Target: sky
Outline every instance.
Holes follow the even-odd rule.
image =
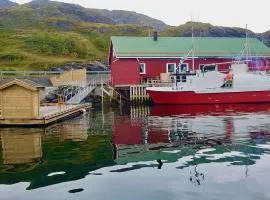
[[[270,30],[270,0],[255,0],[257,1],[249,0],[61,0],[62,2],[78,4],[88,8],[95,8],[113,10],[117,9],[120,10],[125,10],[138,12],[163,21],[167,24],[175,26],[186,23],[188,21],[197,21],[210,23],[214,25],[236,27],[240,27],[245,28],[246,24],[248,25],[248,29],[258,33],[264,32]],[[31,0],[11,0],[18,3],[25,3]]]

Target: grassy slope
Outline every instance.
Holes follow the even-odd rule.
[[[104,53],[98,50],[93,44],[90,40],[85,37],[75,33],[70,32],[66,33],[63,33],[63,35],[75,35],[80,40],[87,46],[87,50],[90,52],[88,56],[82,58],[71,55],[55,55],[44,53],[40,53],[36,50],[27,48],[26,42],[31,38],[33,33],[40,31],[33,29],[28,30],[16,29],[12,29],[8,30],[0,30],[0,38],[1,36],[0,45],[0,70],[14,70],[18,69],[23,70],[29,69],[33,70],[38,69],[47,69],[53,66],[62,65],[68,62],[79,62],[84,63],[90,60],[104,60]],[[55,33],[52,31],[43,31],[53,35]],[[56,33],[59,34],[59,32]]]
[[[26,6],[22,6],[10,9],[0,9],[0,70],[26,70],[48,69],[54,66],[60,66],[69,62],[87,63],[94,60],[105,62],[107,61],[107,55],[109,47],[109,39],[111,35],[146,35],[147,28],[134,25],[119,25],[96,23],[88,23],[76,18],[59,14],[59,9],[53,5],[43,7],[38,11]]]
[[[75,23],[69,31],[65,31],[53,28],[46,29],[42,28],[20,28],[0,29],[0,70],[27,70],[48,69],[54,66],[60,66],[69,62],[84,63],[88,63],[95,60],[103,62],[106,62],[109,45],[109,41],[110,35],[144,35],[143,31],[138,27],[131,25],[120,25],[92,24],[80,23],[82,24]],[[76,44],[82,44],[77,47],[87,52],[85,56],[76,55],[76,50],[66,53],[46,51],[51,46],[58,46],[62,44],[60,38],[64,37],[69,38]],[[57,39],[52,41],[53,44],[42,44],[31,44],[32,39],[36,33],[45,34],[52,36],[57,36]]]

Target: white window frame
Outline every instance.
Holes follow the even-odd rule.
[[[187,70],[185,71],[189,71],[189,63],[181,63],[187,65]],[[180,69],[181,71],[181,67],[180,65]]]
[[[175,73],[176,71],[176,63],[166,63],[166,73]],[[174,65],[174,71],[173,72],[169,72],[168,68],[169,66],[170,65]]]
[[[144,68],[143,72],[140,71],[140,74],[146,74],[146,63],[139,63],[139,70],[141,69],[141,65],[145,66],[144,67]]]

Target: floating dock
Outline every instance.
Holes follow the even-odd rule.
[[[90,107],[90,104],[86,104],[66,105],[65,102],[58,102],[58,104],[49,105],[43,106],[40,103],[41,96],[40,94],[43,89],[44,91],[44,86],[38,84],[27,79],[14,79],[12,80],[3,80],[0,83],[0,126],[46,126],[50,124],[72,118],[81,114]]]
[[[60,108],[59,106],[41,106],[40,109],[40,113],[39,117],[31,119],[7,119],[9,118],[4,119],[0,119],[0,126],[47,126],[53,123],[73,118],[80,115],[84,112],[90,108],[90,104],[86,103],[88,104],[72,105],[65,105]]]

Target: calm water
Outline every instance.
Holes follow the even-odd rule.
[[[173,199],[227,199],[270,199],[270,104],[260,105],[168,106],[138,107],[118,109],[94,110],[76,119],[53,125],[45,129],[0,128],[0,199],[40,200],[55,199],[82,199],[100,200],[111,199],[122,200],[152,199],[156,200]]]

